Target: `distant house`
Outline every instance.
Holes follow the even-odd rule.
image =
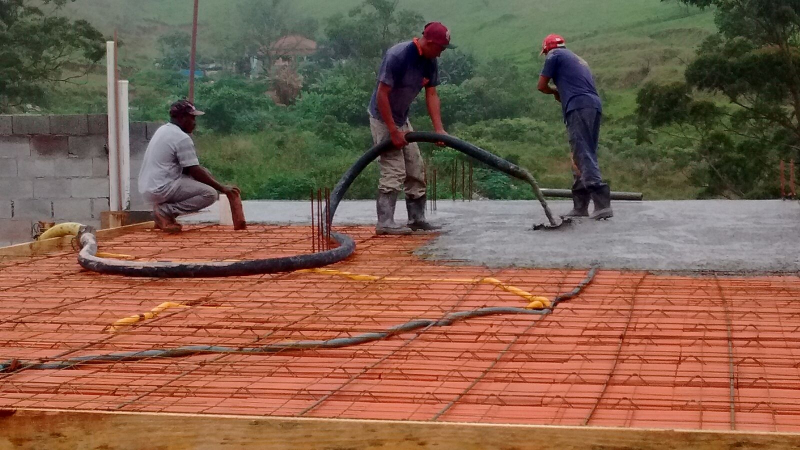
[[[276,58],[296,60],[299,57],[307,57],[317,52],[317,42],[300,35],[287,35],[274,42],[265,52],[262,48],[262,54],[267,54],[272,58]]]

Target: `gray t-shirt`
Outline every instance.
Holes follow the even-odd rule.
[[[147,147],[139,175],[138,186],[141,194],[152,199],[166,199],[176,189],[176,181],[180,179],[184,168],[199,165],[194,144],[192,138],[175,124],[169,123],[160,127],[154,134]]]

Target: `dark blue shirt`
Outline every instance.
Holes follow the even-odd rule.
[[[552,79],[556,86],[561,98],[563,114],[565,118],[568,113],[574,110],[584,108],[595,108],[602,113],[602,103],[595,86],[593,76],[587,62],[566,48],[558,48],[549,51],[541,75]]]
[[[386,84],[392,88],[389,97],[389,101],[394,121],[397,126],[402,126],[407,122],[410,106],[423,87],[434,87],[439,85],[438,64],[436,59],[431,60],[422,56],[416,44],[412,40],[392,46],[385,54],[378,74],[376,87],[371,99],[368,111],[372,117],[382,120],[377,103],[377,89],[381,82]]]

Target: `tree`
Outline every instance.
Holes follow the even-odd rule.
[[[43,101],[48,86],[68,81],[84,75],[104,56],[104,36],[85,20],[72,21],[66,18],[47,14],[42,10],[42,5],[52,5],[57,10],[73,0],[1,0],[0,5],[0,112],[11,112],[28,103],[36,104]]]
[[[225,50],[226,56],[234,55],[234,58],[249,58],[255,56],[264,62],[267,69],[271,67],[274,59],[269,50],[281,38],[290,34],[298,34],[308,38],[314,38],[319,24],[315,19],[300,16],[295,10],[291,2],[286,0],[247,0],[239,6],[236,24],[237,28],[228,39],[228,44]]]
[[[399,0],[365,0],[361,5],[351,10],[347,16],[340,14],[335,15],[328,19],[325,25],[325,32],[327,39],[325,46],[326,52],[325,56],[332,59],[369,58],[381,58],[387,49],[398,42],[409,39],[422,30],[424,23],[424,18],[418,13],[408,10],[398,10]]]
[[[695,163],[691,163],[695,178],[707,187],[706,194],[742,197],[758,197],[770,195],[773,190],[771,182],[776,160],[782,157],[800,157],[800,5],[797,0],[678,0],[682,3],[703,8],[716,7],[715,21],[719,31],[703,42],[697,52],[697,58],[685,69],[685,83],[663,86],[649,84],[638,95],[638,114],[642,127],[641,138],[646,138],[646,127],[675,127],[694,142]]]
[[[175,31],[159,37],[157,42],[161,56],[158,62],[163,69],[174,70],[188,69],[190,65],[191,35],[181,31]]]

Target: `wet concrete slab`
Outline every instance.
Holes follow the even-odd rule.
[[[670,271],[769,272],[800,272],[800,203],[776,200],[758,201],[729,201],[725,200],[618,202],[614,204],[615,218],[598,222],[582,219],[567,227],[550,231],[532,231],[532,225],[547,221],[541,207],[536,201],[482,201],[468,202],[440,200],[436,212],[429,212],[429,219],[445,226],[442,235],[418,252],[428,258],[498,267],[577,268],[596,266],[608,269]],[[310,202],[270,201],[246,201],[244,205],[248,221],[275,224],[310,223],[311,211]],[[376,218],[373,201],[346,201],[339,207],[334,223],[341,225],[373,224]],[[207,211],[181,220],[189,222],[214,222],[218,217],[215,204]],[[555,215],[570,210],[571,202],[551,201]],[[399,201],[396,215],[397,221],[406,220],[405,206]]]

